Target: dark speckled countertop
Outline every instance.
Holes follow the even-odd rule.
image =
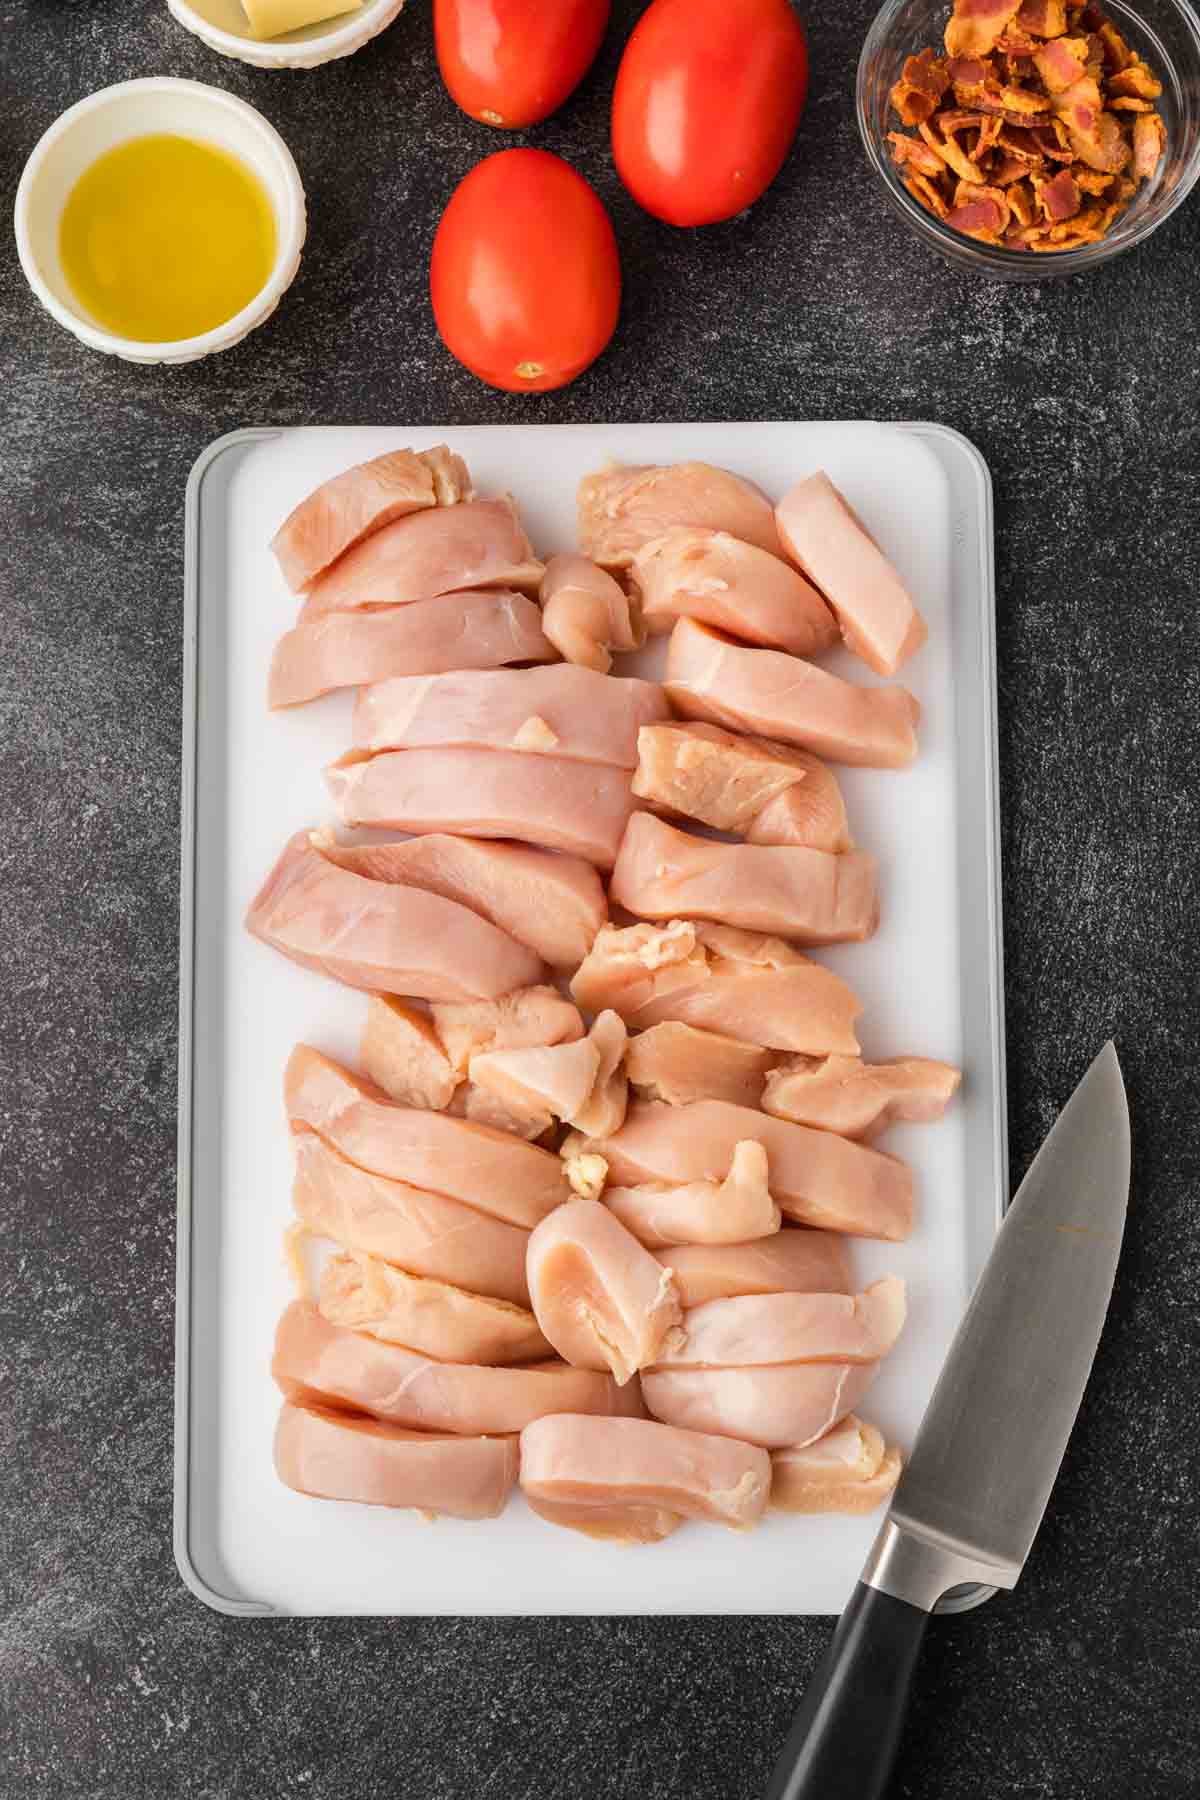
[[[951,272],[903,232],[870,188],[849,100],[869,0],[810,12],[815,84],[796,150],[768,198],[740,222],[680,235],[638,213],[617,182],[606,150],[605,101],[637,4],[622,0],[598,69],[534,140],[575,160],[613,208],[628,292],[615,348],[567,392],[527,401],[489,392],[447,359],[433,333],[424,284],[432,227],[454,181],[499,140],[459,116],[438,85],[426,0],[359,56],[312,74],[260,73],[214,56],[172,21],[162,0],[10,0],[0,8],[0,188],[7,213],[25,155],[61,109],[97,87],[138,74],[173,73],[221,84],[259,105],[293,147],[308,189],[312,234],[299,279],[271,324],[233,352],[177,371],[134,368],[88,353],[41,315],[23,283],[7,227],[0,241],[0,1616],[0,1795],[58,1800],[467,1800],[754,1799],[830,1625],[820,1620],[238,1623],[206,1612],[177,1579],[170,1540],[182,494],[189,465],[209,439],[244,423],[878,417],[941,419],[978,443],[996,477],[1009,1074],[1013,1174],[1018,1178],[1096,1046],[1115,1033],[1132,1093],[1135,1191],[1115,1302],[1086,1403],[1035,1552],[1017,1593],[935,1629],[896,1792],[926,1800],[1161,1800],[1200,1794],[1197,1402],[1200,1276],[1198,1131],[1200,579],[1200,197],[1140,251],[1083,280],[1004,289]]]

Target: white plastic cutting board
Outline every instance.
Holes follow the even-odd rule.
[[[279,1398],[268,1373],[274,1322],[291,1295],[280,1242],[289,1218],[290,1153],[280,1098],[281,1070],[299,1038],[353,1062],[366,998],[294,966],[244,934],[239,924],[248,901],[292,831],[333,821],[320,770],[347,746],[351,696],[343,693],[281,715],[268,715],[263,694],[272,645],[297,610],[266,547],[275,526],[319,480],[389,447],[447,442],[467,458],[478,491],[513,491],[540,554],[571,548],[578,478],[610,457],[633,463],[699,459],[730,465],[776,496],[801,475],[824,466],[896,562],[929,620],[929,643],[902,674],[923,704],[920,759],[909,772],[840,770],[854,836],[881,859],[882,926],[871,943],[819,952],[865,999],[861,1036],[867,1057],[917,1053],[966,1064],[966,1094],[939,1126],[894,1129],[884,1144],[916,1169],[917,1227],[905,1245],[854,1244],[859,1284],[894,1270],[909,1283],[910,1323],[862,1410],[904,1447],[911,1440],[1000,1210],[1004,1134],[996,1026],[964,1013],[959,932],[970,934],[968,962],[997,956],[976,904],[960,908],[962,758],[989,770],[989,745],[963,742],[991,720],[990,662],[955,654],[955,622],[991,604],[984,580],[964,587],[962,569],[988,566],[987,555],[963,558],[963,536],[988,530],[987,507],[963,502],[962,440],[876,424],[744,424],[418,430],[312,429],[230,440],[196,483],[200,624],[195,931],[198,1006],[212,1003],[195,1043],[193,1082],[209,1096],[191,1161],[192,1250],[180,1298],[192,1353],[182,1378],[180,1559],[187,1579],[215,1605],[306,1614],[834,1612],[843,1605],[878,1520],[771,1517],[747,1536],[693,1524],[661,1545],[632,1550],[598,1544],[535,1519],[517,1495],[499,1521],[472,1524],[301,1498],[274,1477],[270,1447]],[[828,665],[862,683],[877,679],[842,651]],[[971,806],[995,807],[982,776]],[[980,690],[964,707],[963,683]]]

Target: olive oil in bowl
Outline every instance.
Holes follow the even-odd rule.
[[[274,212],[265,187],[251,168],[238,157],[209,142],[167,133],[157,133],[127,140],[104,153],[82,175],[68,196],[60,224],[59,251],[64,274],[79,303],[101,328],[127,339],[149,343],[168,343],[200,336],[222,325],[255,298],[270,278],[277,246]]]

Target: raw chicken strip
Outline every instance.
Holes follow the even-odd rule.
[[[771,505],[760,489],[727,470],[696,462],[664,466],[609,466],[582,479],[577,493],[577,534],[581,551],[606,568],[627,568],[642,547],[674,527],[685,526],[723,531],[781,557],[782,550]]]
[[[768,1157],[760,1144],[748,1141],[735,1146],[725,1181],[700,1180],[678,1185],[654,1182],[631,1186],[606,1186],[603,1200],[615,1217],[644,1245],[655,1250],[678,1244],[726,1245],[772,1235],[781,1229],[781,1211],[769,1192]]]
[[[555,1126],[553,1115],[544,1109],[507,1105],[487,1089],[467,1080],[460,1085],[448,1109],[451,1115],[482,1124],[529,1141],[539,1140]]]
[[[890,1352],[898,1338],[906,1315],[905,1283],[889,1275],[855,1296],[831,1293],[783,1293],[716,1299],[689,1310],[683,1317],[683,1330],[659,1357],[660,1366],[675,1368],[735,1368],[821,1362],[874,1363]]]
[[[869,1137],[893,1122],[928,1122],[940,1118],[961,1082],[961,1071],[946,1063],[920,1058],[899,1058],[876,1065],[865,1065],[859,1057],[829,1055],[825,1057],[798,1057],[781,1063],[767,1078],[761,1103],[764,1110],[782,1118],[856,1138]]]
[[[395,1105],[376,1086],[303,1043],[293,1050],[285,1072],[284,1095],[288,1120],[320,1134],[343,1155],[380,1175],[450,1196],[516,1225],[530,1228],[569,1195],[558,1157],[496,1130],[436,1112]]]
[[[546,566],[540,593],[545,634],[568,662],[605,674],[611,669],[613,652],[624,653],[641,648],[646,634],[636,607],[613,577],[583,556],[572,554],[553,557]]]
[[[331,1324],[362,1332],[444,1361],[505,1365],[543,1359],[553,1354],[531,1311],[508,1302],[471,1293],[442,1282],[416,1277],[362,1252],[353,1252],[332,1257],[321,1272],[318,1303],[320,1312]]]
[[[681,618],[671,634],[664,685],[673,704],[684,716],[709,720],[728,727],[794,743],[839,763],[895,769],[910,764],[916,754],[920,708],[914,696],[902,687],[867,687],[849,683],[814,665],[776,651],[742,647],[706,626]]]
[[[874,1381],[878,1364],[817,1363],[735,1369],[646,1371],[641,1377],[644,1401],[655,1418],[692,1431],[716,1433],[770,1449],[805,1446],[830,1430],[856,1405]]]
[[[519,1451],[516,1437],[473,1437],[413,1431],[317,1405],[283,1403],[273,1444],[276,1473],[287,1487],[313,1497],[402,1508],[472,1520],[494,1518],[500,1515],[517,1478]]]
[[[471,1080],[509,1106],[545,1110],[585,1131],[617,1130],[625,1115],[627,1091],[621,1064],[626,1041],[625,1025],[614,1012],[605,1012],[598,1017],[585,1039],[550,1046],[493,1050],[472,1056],[468,1066]]]
[[[600,878],[590,862],[525,845],[482,840],[436,832],[417,838],[384,844],[338,845],[331,832],[318,839],[323,854],[340,866],[371,879],[417,887],[470,908],[556,968],[575,968],[587,953],[607,915],[607,901]]]
[[[378,1339],[331,1325],[311,1303],[296,1300],[284,1312],[277,1328],[271,1372],[286,1398],[302,1403],[343,1405],[409,1427],[428,1431],[494,1435],[518,1432],[534,1420],[553,1412],[610,1414],[618,1410],[618,1388],[610,1376],[556,1362],[497,1368],[482,1365],[440,1362]]]
[[[276,642],[268,682],[268,705],[276,709],[305,703],[336,689],[403,676],[421,676],[459,669],[492,669],[505,664],[552,661],[555,652],[541,630],[541,616],[535,603],[522,595],[502,590],[460,593],[403,607],[386,607],[356,612],[333,611],[287,632]]]
[[[589,1041],[597,1051],[598,1065],[591,1092],[582,1108],[572,1115],[570,1122],[582,1132],[594,1135],[606,1134],[619,1129],[625,1118],[628,1104],[628,1084],[623,1064],[629,1035],[624,1023],[614,1011],[606,1010],[595,1018],[588,1034]]]
[[[837,616],[846,645],[880,675],[891,676],[926,641],[927,628],[897,572],[842,495],[822,470],[793,487],[775,508],[779,534],[789,558],[821,589]]]
[[[668,633],[678,617],[688,617],[718,627],[743,640],[807,657],[832,647],[838,640],[837,623],[819,592],[775,554],[722,532],[680,526],[642,546],[635,555],[629,577],[650,636]]]
[[[391,680],[366,687],[359,695],[353,722],[353,744],[371,753],[392,749],[443,748],[525,749],[531,753],[631,769],[637,767],[639,728],[671,716],[665,693],[658,683],[635,679],[607,678],[587,668],[560,663],[520,670],[470,671]]]
[[[655,1506],[601,1501],[555,1501],[527,1492],[525,1497],[530,1510],[545,1521],[576,1531],[595,1540],[616,1542],[626,1546],[661,1542],[686,1522],[680,1514]]]
[[[309,832],[293,835],[246,913],[247,930],[300,965],[353,987],[445,1001],[491,998],[537,982],[545,968],[534,952],[464,905],[420,888],[369,879],[343,868],[329,858]]]
[[[633,793],[666,811],[693,818],[715,829],[747,837],[751,842],[793,844],[838,853],[852,849],[842,794],[830,769],[805,750],[736,735],[710,723],[644,725],[638,735],[639,764],[633,781]]]
[[[666,1022],[631,1037],[626,1054],[626,1074],[642,1098],[678,1105],[705,1098],[721,1099],[748,1106],[758,1106],[766,1075],[778,1060],[778,1053],[681,1023]]]
[[[421,833],[445,831],[491,838],[516,838],[581,857],[603,868],[611,868],[633,804],[628,773],[613,767],[585,764],[553,757],[489,750],[449,749],[390,752],[366,760],[335,763],[326,771],[327,784],[345,822]]]
[[[346,551],[378,529],[412,512],[471,499],[472,491],[466,464],[443,445],[419,453],[406,449],[389,452],[348,469],[318,487],[294,509],[275,534],[271,546],[290,589],[300,593]]]
[[[806,847],[840,853],[851,849],[843,799],[832,771],[813,757],[813,779],[803,785],[796,784],[768,803],[748,825],[744,835],[749,843]]]
[[[379,606],[405,605],[456,592],[496,587],[536,594],[543,571],[522,528],[515,503],[508,495],[496,499],[478,500],[412,514],[375,533],[346,554],[312,587],[300,617],[304,623],[328,612]]]
[[[713,1100],[678,1108],[642,1101],[631,1107],[621,1131],[583,1146],[608,1161],[610,1182],[625,1184],[663,1182],[675,1185],[699,1181],[719,1181],[730,1168],[735,1146],[750,1139],[762,1145],[769,1160],[771,1194],[785,1214],[802,1223],[856,1235],[902,1240],[912,1226],[912,1173],[902,1161],[831,1134],[786,1122],[748,1108]]]
[[[530,1108],[543,1108],[561,1119],[569,1119],[582,1108],[591,1093],[599,1067],[599,1054],[588,1038],[555,1046],[485,1052],[472,1057],[468,1068],[472,1082],[496,1095],[504,1104]]]
[[[806,945],[866,940],[878,929],[879,907],[876,858],[858,851],[835,855],[813,849],[724,843],[688,834],[646,812],[634,812],[627,825],[610,882],[610,898],[635,915],[662,922],[686,916],[726,923],[738,928],[784,936]]]
[[[609,1371],[622,1386],[642,1368],[656,1362],[669,1346],[682,1312],[671,1275],[600,1202],[578,1199],[562,1205],[531,1233],[527,1253],[527,1275],[532,1307],[542,1331],[559,1355],[576,1367]]]
[[[664,1509],[671,1513],[744,1529],[756,1523],[767,1506],[770,1478],[769,1458],[745,1444],[672,1429],[648,1420],[600,1419],[561,1414],[532,1423],[522,1434],[520,1481],[525,1497],[581,1509],[581,1527],[585,1531],[588,1507],[634,1506]]]
[[[828,1433],[808,1446],[783,1448],[772,1452],[771,1507],[794,1513],[839,1512],[864,1515],[876,1509],[895,1488],[903,1465],[899,1448],[887,1448],[879,1428],[850,1414]]]
[[[452,1067],[428,1014],[387,994],[370,996],[360,1055],[365,1074],[391,1099],[405,1106],[441,1111],[448,1107],[461,1078]]]
[[[572,995],[584,1009],[595,1012],[610,1006],[632,1027],[646,1028],[667,1021],[690,1024],[758,1045],[824,1054],[857,1052],[858,1044],[853,1027],[862,1005],[842,979],[780,939],[709,924],[675,920],[663,926],[603,927],[571,984]]]
[[[332,1239],[336,1244],[392,1262],[414,1274],[526,1306],[528,1299],[525,1265],[528,1232],[447,1196],[369,1173],[345,1159],[310,1130],[294,1133],[296,1169],[292,1200],[298,1217],[315,1234]]]
[[[465,1076],[472,1055],[488,1051],[572,1042],[586,1035],[579,1010],[553,987],[539,986],[518,991],[494,1001],[434,1005],[431,1010],[437,1031],[454,1070]]]
[[[727,1246],[679,1246],[662,1251],[659,1260],[672,1269],[684,1308],[696,1308],[712,1300],[744,1295],[797,1292],[849,1293],[850,1281],[843,1243],[836,1234],[789,1226],[769,1238]]]

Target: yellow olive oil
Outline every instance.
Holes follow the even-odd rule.
[[[194,337],[217,327],[240,311],[268,281],[276,253],[276,228],[269,196],[256,174],[238,157],[206,142],[164,132],[129,140],[106,152],[83,173],[66,201],[60,228],[60,254],[64,272],[80,303],[102,328],[131,340],[160,343]]]

